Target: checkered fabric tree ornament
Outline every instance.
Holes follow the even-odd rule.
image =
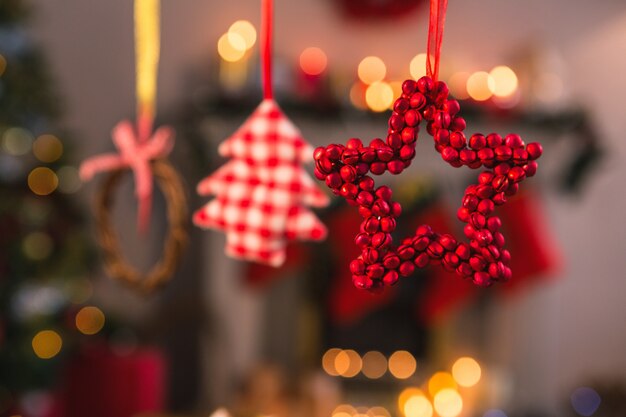
[[[193,221],[198,226],[226,231],[226,253],[234,257],[279,266],[284,262],[287,242],[294,239],[319,240],[326,237],[326,228],[306,206],[322,207],[328,204],[328,197],[321,191],[300,164],[311,160],[312,149],[301,136],[300,132],[284,114],[273,99],[265,99],[239,130],[220,145],[219,152],[222,156],[234,158],[200,183],[197,188],[200,195],[213,195],[217,196],[194,214]]]

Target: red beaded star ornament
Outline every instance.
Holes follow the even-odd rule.
[[[317,148],[314,153],[316,178],[324,181],[331,190],[359,208],[359,212],[364,219],[355,242],[363,251],[350,265],[356,287],[373,290],[397,283],[399,276],[409,276],[418,268],[437,263],[480,286],[488,286],[495,282],[509,280],[512,274],[509,267],[510,253],[504,247],[505,240],[500,228],[502,224],[500,218],[493,214],[496,206],[504,204],[508,197],[517,193],[520,181],[534,175],[537,169],[536,159],[543,153],[540,143],[525,144],[518,134],[509,134],[504,138],[494,133],[488,135],[474,134],[468,140],[463,132],[467,126],[465,120],[458,115],[460,108],[458,101],[449,99],[447,85],[442,81],[435,82],[429,77],[423,77],[417,81],[409,80],[404,82],[401,96],[395,101],[394,110],[390,118],[386,140],[373,139],[367,147],[357,138],[350,139],[345,146],[334,144]],[[465,223],[464,232],[470,243],[459,242],[453,235],[436,233],[427,225],[419,226],[414,235],[403,239],[400,246],[394,246],[391,234],[397,227],[396,219],[401,214],[401,205],[392,199],[392,190],[386,186],[376,187],[374,179],[369,174],[380,175],[387,171],[398,175],[413,161],[419,126],[423,119],[427,122],[427,130],[434,138],[435,148],[452,167],[488,168],[478,175],[478,182],[467,187],[457,217]]]

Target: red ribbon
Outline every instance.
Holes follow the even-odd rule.
[[[262,57],[263,83],[264,99],[273,99],[272,78],[272,42],[273,20],[273,0],[263,0],[262,3],[261,40]]]
[[[448,0],[430,0],[430,17],[427,50],[427,75],[435,81],[438,81],[439,65],[446,13]]]

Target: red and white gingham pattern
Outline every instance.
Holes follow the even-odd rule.
[[[234,257],[279,266],[285,261],[285,248],[288,240],[299,239],[322,240],[326,235],[326,228],[306,206],[322,207],[328,204],[328,197],[320,190],[300,164],[312,159],[312,148],[304,141],[299,131],[285,115],[273,100],[265,99],[236,133],[219,146],[220,155],[234,158],[198,184],[197,190],[200,195],[216,195],[214,199],[194,213],[193,220],[197,226],[224,230],[227,236],[226,253]]]

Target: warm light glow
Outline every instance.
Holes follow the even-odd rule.
[[[367,377],[371,379],[375,379],[379,378],[383,376],[387,370],[387,361],[384,355],[377,351],[370,351],[363,355],[362,362],[363,362],[362,369],[362,373]]]
[[[358,67],[358,76],[360,80],[366,84],[370,84],[381,81],[385,78],[386,72],[386,67],[383,61],[379,57],[373,56],[368,56],[361,61]]]
[[[427,57],[426,53],[420,53],[413,58],[410,62],[410,73],[412,78],[416,80],[426,75],[426,57]]]
[[[238,35],[244,41],[245,49],[251,49],[254,45],[256,41],[257,37],[257,33],[255,27],[249,21],[245,20],[238,20],[231,25],[228,31],[229,41],[234,44],[237,44],[238,39],[230,39],[232,35]]]
[[[467,91],[467,81],[470,76],[470,73],[464,72],[457,72],[451,76],[448,82],[449,89],[453,97],[459,100],[463,100],[469,98]]]
[[[367,104],[365,100],[365,95],[367,87],[359,81],[358,81],[353,84],[350,90],[350,100],[353,105],[358,109],[363,110],[367,110]]]
[[[92,306],[88,306],[82,308],[77,314],[75,319],[75,323],[78,330],[82,333],[88,335],[92,335],[98,333],[103,327],[105,323],[105,317],[103,313],[99,308]]]
[[[477,384],[481,377],[481,368],[477,361],[469,357],[461,357],[452,365],[452,374],[455,381],[460,385],[464,387],[471,387]]]
[[[416,396],[425,396],[424,391],[414,387],[410,387],[403,390],[398,397],[398,401],[397,405],[400,412],[404,412],[404,408],[407,402],[411,397]]]
[[[514,71],[510,68],[506,66],[497,66],[491,70],[489,74],[493,80],[493,85],[491,91],[496,97],[508,97],[515,93],[518,87],[518,79]]]
[[[323,50],[319,48],[315,47],[309,47],[304,50],[300,55],[299,61],[301,69],[305,74],[312,75],[318,75],[322,73],[326,69],[327,65],[327,57]]]
[[[373,84],[369,85],[366,91],[365,98],[366,103],[370,110],[377,112],[387,111],[393,102],[393,91],[390,85],[385,82],[374,82]]]
[[[33,138],[31,133],[25,129],[17,127],[7,129],[3,134],[2,139],[2,147],[8,154],[17,156],[27,154],[31,149]]]
[[[483,101],[487,100],[493,96],[492,91],[495,87],[493,79],[487,72],[481,71],[472,74],[468,79],[466,84],[467,92],[471,98],[477,101]]]
[[[386,408],[378,406],[376,406],[371,408],[367,411],[367,415],[370,417],[391,417],[390,413],[389,412]]]
[[[362,367],[362,362],[361,358],[358,353],[353,350],[343,350],[336,355],[335,362],[335,368],[338,374],[344,377],[350,378],[355,376],[361,371]]]
[[[446,372],[436,372],[430,379],[428,383],[428,388],[430,395],[434,397],[438,392],[444,389],[456,389],[457,385],[453,377],[450,373]]]
[[[405,404],[403,410],[406,417],[431,417],[433,414],[433,409],[432,405],[428,399],[423,395],[414,395],[409,398]]]
[[[46,134],[38,137],[33,144],[33,152],[36,158],[43,162],[49,163],[58,160],[62,156],[63,150],[63,146],[60,140],[56,136],[48,134]]]
[[[240,60],[245,55],[246,49],[246,45],[244,40],[241,36],[236,33],[228,33],[221,36],[218,41],[218,53],[222,59],[228,62],[235,62]]]
[[[22,249],[27,257],[33,260],[43,260],[49,257],[52,252],[54,245],[53,241],[48,234],[41,232],[32,232],[25,237],[22,243]]]
[[[337,348],[332,348],[325,352],[322,358],[322,366],[325,372],[329,375],[334,376],[340,375],[335,366],[335,360],[337,356],[342,350]]]
[[[401,81],[391,81],[388,83],[391,87],[393,92],[393,99],[389,107],[390,110],[392,110],[394,105],[397,98],[401,96],[402,92],[402,86],[403,82]]]
[[[62,166],[56,173],[59,181],[59,185],[58,187],[61,192],[69,194],[75,192],[79,190],[82,184],[79,177],[78,169],[72,166]]]
[[[58,178],[52,170],[46,167],[37,167],[31,171],[28,177],[28,185],[32,192],[38,195],[48,195],[55,191],[58,185]]]
[[[351,417],[357,412],[355,408],[352,406],[348,404],[340,404],[334,409],[332,413],[332,417]]]
[[[459,393],[453,389],[447,388],[438,392],[434,397],[433,403],[436,412],[442,417],[457,417],[462,412],[463,406],[463,402]]]
[[[0,54],[0,76],[2,76],[6,69],[7,63],[7,62],[3,55]]]
[[[62,347],[62,339],[57,332],[50,330],[43,330],[35,335],[32,340],[32,347],[35,354],[42,359],[48,359],[52,358],[58,354]]]
[[[395,351],[389,358],[388,364],[390,373],[396,378],[401,379],[406,379],[410,377],[415,373],[417,364],[415,359],[412,354],[407,351]]]

